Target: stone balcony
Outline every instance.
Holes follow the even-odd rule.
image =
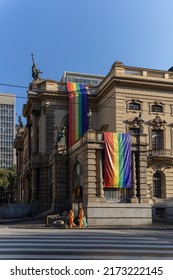
[[[84,133],[84,134],[77,142],[73,144],[73,146],[69,148],[69,154],[73,153],[75,151],[81,147],[84,143],[91,143],[91,145],[95,144],[95,148],[99,148],[101,146],[99,145],[104,143],[103,138],[103,132],[96,132],[95,130],[89,129],[88,131]],[[98,147],[97,145],[98,143]]]
[[[167,149],[163,149],[165,150],[149,150],[148,153],[148,160],[151,161],[151,160],[154,161],[158,161],[156,160],[163,161],[166,163],[168,163],[172,164],[173,162],[173,150]]]

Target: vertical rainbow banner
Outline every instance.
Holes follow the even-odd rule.
[[[77,83],[73,83],[67,82],[67,89],[69,93],[69,146],[73,145],[87,130],[88,128],[88,122],[87,118],[88,106],[88,94],[85,85]]]
[[[132,181],[132,152],[131,135],[122,133],[104,132],[105,151],[104,174],[104,187],[127,188],[131,187]]]

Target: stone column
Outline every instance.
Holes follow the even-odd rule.
[[[32,139],[32,153],[37,153],[37,136],[38,138],[37,131],[37,113],[34,109],[32,112],[32,128],[33,132]]]
[[[31,125],[28,119],[27,121],[27,159],[31,159]]]
[[[55,147],[52,159],[52,173],[53,179],[52,184],[53,182],[52,191],[52,202],[51,209],[55,211],[64,211],[65,208],[66,210],[69,203],[67,196],[68,195],[67,191],[68,185],[68,158],[65,144],[59,144]]]
[[[149,203],[149,199],[147,183],[147,144],[145,138],[146,135],[145,134],[141,134],[140,141],[140,146],[139,150],[140,154],[139,168],[138,173],[139,171],[140,189],[140,203]]]
[[[31,187],[32,185],[31,194],[31,202],[33,202],[37,201],[37,170],[38,169],[34,168],[32,170],[32,182]]]
[[[85,147],[84,158],[84,191],[83,195],[84,203],[87,202],[95,202],[96,200],[96,151],[94,148],[93,144],[87,143]]]
[[[16,164],[17,174],[21,173],[20,172],[19,163],[19,150],[16,150]]]
[[[103,172],[102,161],[103,163],[102,156],[102,150],[97,150],[96,153],[96,158],[97,170],[96,175],[97,173],[97,196],[100,198],[104,198],[103,180]]]
[[[55,155],[52,160],[52,195],[51,210],[54,211],[55,211],[56,201],[56,168]]]
[[[136,172],[135,157],[135,153],[133,150],[132,155],[132,193],[131,202],[134,203],[138,203],[139,201],[139,199],[137,197],[137,192],[136,177]]]

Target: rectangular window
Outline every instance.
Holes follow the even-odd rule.
[[[163,148],[163,130],[153,130],[152,133],[152,150],[162,150]]]
[[[140,110],[141,108],[140,109],[140,104],[138,103],[129,103],[128,107],[130,111],[131,110]]]
[[[163,106],[159,105],[152,105],[152,112],[163,112]]]

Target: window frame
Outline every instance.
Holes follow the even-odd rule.
[[[164,148],[164,131],[160,129],[152,129],[151,134],[151,149],[154,150],[163,150]],[[154,142],[154,132],[155,134],[155,139],[156,137],[155,143],[157,144],[153,144]],[[161,141],[159,139],[160,137]],[[160,136],[159,134],[160,132]]]
[[[163,184],[163,179],[161,174],[159,173],[161,172],[156,171],[153,175],[152,182],[153,182],[152,186],[153,184],[153,189],[152,193],[154,198],[161,199],[163,198],[163,192],[162,188]]]
[[[154,101],[150,103],[149,104],[149,112],[150,114],[159,115],[165,115],[165,107],[163,103],[159,101]],[[162,111],[158,110],[153,110],[153,107],[161,108],[162,106]]]
[[[136,102],[129,102],[128,105],[128,110],[140,111],[141,109],[141,104]],[[133,105],[133,107],[130,106]],[[137,109],[137,107],[138,107],[138,108]]]
[[[135,113],[138,112],[142,112],[142,108],[143,104],[140,100],[136,99],[130,99],[132,100],[128,100],[126,103],[126,111],[129,112]],[[134,107],[130,107],[133,105],[134,105]]]
[[[163,105],[157,104],[152,104],[151,107],[151,112],[158,113],[163,113]],[[153,108],[161,108],[161,110],[153,110]]]

